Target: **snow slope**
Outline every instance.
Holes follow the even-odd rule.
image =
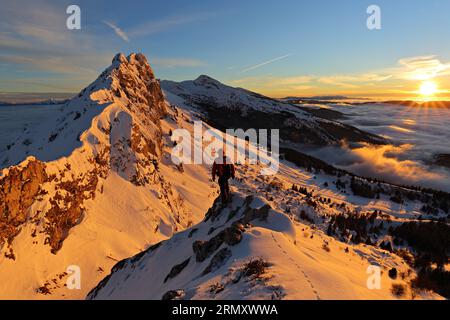
[[[121,261],[112,268],[111,273],[88,294],[87,299],[396,299],[391,290],[393,284],[401,284],[408,288],[407,282],[415,276],[415,272],[396,254],[371,245],[355,244],[326,235],[327,224],[329,218],[342,212],[341,206],[360,212],[369,212],[380,209],[393,220],[413,219],[418,216],[417,206],[412,204],[398,212],[398,206],[384,196],[374,201],[342,192],[332,184],[334,177],[321,173],[314,174],[300,169],[290,162],[283,162],[275,176],[261,176],[262,164],[241,164],[237,166],[237,179],[232,182],[233,202],[223,207],[216,201],[206,213],[202,222],[176,234],[168,240],[159,243],[130,258]],[[381,270],[381,289],[372,290],[367,287],[368,274],[366,269],[372,265],[379,266]],[[191,108],[184,106],[177,109],[184,120],[180,125],[193,134],[192,121],[196,119]],[[402,298],[441,298],[436,294],[428,292],[415,292],[408,289]],[[266,263],[265,271],[261,274],[248,271],[249,262],[261,259]],[[314,194],[311,198],[292,189],[292,184],[304,187]],[[403,278],[391,279],[387,272],[394,267]],[[330,198],[338,206],[320,202],[321,197]],[[254,146],[248,145],[250,153],[257,152]],[[165,95],[170,101],[177,102],[176,97]],[[216,129],[216,135],[225,135]],[[326,181],[330,187],[322,187]]]
[[[170,161],[166,145],[170,140],[159,119],[170,117],[173,111],[168,109],[157,81],[143,54],[133,54],[127,57],[120,54],[115,57],[112,64],[90,85],[44,123],[25,132],[1,155],[3,166],[0,176],[0,211],[4,213],[0,218],[0,299],[38,299],[83,298],[116,262],[172,235],[198,221],[214,199],[206,171],[186,167],[182,175]],[[79,266],[81,273],[81,290],[67,290],[68,266]],[[186,184],[195,184],[195,188],[203,192],[188,192]]]
[[[211,115],[211,104],[203,109],[208,93],[220,100],[222,95],[212,87],[202,92],[200,100],[173,90],[162,91],[145,57],[139,53],[128,56],[117,55],[110,66],[96,80],[39,127],[27,130],[0,156],[3,167],[0,176],[0,272],[0,299],[39,299],[126,298],[166,298],[281,299],[386,299],[397,298],[391,292],[392,283],[405,284],[416,274],[395,251],[380,249],[380,244],[390,240],[386,226],[431,217],[420,211],[424,203],[419,199],[406,200],[400,207],[383,192],[377,200],[358,196],[339,186],[334,175],[309,171],[284,160],[275,176],[262,176],[261,171],[271,159],[267,154],[260,163],[237,165],[237,179],[232,182],[233,202],[223,209],[214,202],[218,195],[217,185],[209,179],[209,164],[176,166],[171,159],[173,144],[170,133],[181,127],[193,135],[195,121]],[[374,244],[354,243],[355,232],[326,234],[331,220],[337,216],[372,212],[374,210],[384,211],[373,222],[381,232],[368,234]],[[335,130],[337,123],[329,127],[316,125],[318,120],[300,110],[291,110],[285,121],[302,125],[296,129],[312,130],[319,141],[332,143],[338,140]],[[261,112],[267,117],[266,107],[274,118],[283,112],[283,105],[271,106],[267,99],[239,89],[252,107],[235,117],[242,123],[249,120],[246,115]],[[373,264],[382,267],[381,290],[367,289],[367,266]],[[80,267],[81,289],[69,289],[66,283],[74,266]],[[413,292],[406,286],[405,298],[441,298],[430,292]],[[227,92],[223,104],[214,104],[213,116],[224,111],[229,102]],[[386,274],[394,266],[400,275],[395,281]],[[210,86],[211,80],[200,77],[198,87]],[[204,129],[211,129],[217,137],[224,133],[204,123]],[[339,179],[348,185],[351,177],[343,174]],[[248,145],[250,154],[258,152],[256,146]],[[389,192],[392,186],[379,184]],[[254,110],[261,103],[264,109]],[[306,192],[292,186],[307,188]]]
[[[317,117],[295,105],[271,98],[240,88],[234,88],[223,84],[218,81],[202,74],[195,80],[182,82],[162,81],[161,85],[171,103],[185,106],[198,112],[205,121],[217,128],[247,128],[266,129],[275,128],[280,129],[281,138],[288,143],[305,143],[317,145],[337,145],[342,139],[351,142],[365,142],[377,144],[387,143],[385,139],[338,122]]]
[[[262,198],[251,195],[246,197],[240,193],[233,193],[234,201],[222,210],[217,202],[210,211],[211,217],[192,228],[177,234],[169,240],[163,242],[158,246],[148,250],[115,266],[110,277],[102,281],[87,298],[92,299],[159,299],[171,292],[177,292],[177,298],[190,299],[393,299],[390,289],[393,282],[386,274],[387,269],[394,267],[405,269],[399,258],[395,258],[380,250],[361,247],[352,248],[347,254],[345,251],[346,245],[338,242],[316,230],[294,222],[290,217],[278,211],[270,209],[270,205]],[[384,270],[380,290],[368,290],[367,285],[367,268],[371,263],[380,264]],[[261,275],[251,274],[244,268],[250,260],[261,258],[268,263],[266,272]],[[206,248],[206,254],[195,247],[199,242]],[[328,252],[322,248],[326,243]],[[225,239],[219,244],[221,236]],[[362,257],[360,252],[364,252],[366,256]],[[183,261],[188,263],[182,268]],[[200,241],[209,241],[206,245]]]

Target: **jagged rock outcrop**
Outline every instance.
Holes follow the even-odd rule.
[[[325,235],[321,230],[299,223],[292,214],[286,214],[262,197],[235,192],[232,196],[233,201],[225,206],[216,201],[208,211],[202,222],[175,235],[170,239],[160,242],[157,248],[150,248],[131,258],[121,261],[112,268],[111,273],[87,295],[87,299],[158,299],[169,300],[226,299],[325,299],[341,298],[350,299],[355,297],[392,298],[390,288],[393,281],[403,281],[393,278],[391,269],[395,268],[406,277],[408,267],[403,263],[401,258],[369,245],[361,245],[355,246],[335,240]],[[383,291],[367,289],[367,266],[376,261],[383,269]],[[353,264],[348,261],[355,259],[359,262]]]
[[[6,241],[11,242],[14,237],[19,231],[19,226],[27,220],[30,207],[33,203],[41,191],[41,185],[49,179],[45,170],[45,164],[33,158],[30,158],[20,166],[11,168],[6,174],[0,177],[0,246]]]
[[[207,282],[208,277],[213,277],[219,274],[223,276],[229,273],[231,260],[236,264],[236,254],[249,244],[243,243],[244,235],[252,225],[260,223],[269,225],[267,221],[271,213],[276,226],[281,220],[287,229],[291,224],[288,218],[282,214],[273,210],[267,202],[255,196],[251,195],[244,197],[240,194],[233,194],[233,203],[226,206],[222,206],[218,197],[205,216],[203,222],[178,234],[169,240],[159,243],[156,249],[152,247],[131,258],[121,261],[112,268],[111,273],[95,288],[88,294],[87,299],[102,299],[114,297],[124,297],[128,295],[135,285],[139,285],[129,276],[133,273],[135,279],[146,276],[139,273],[141,272],[148,275],[149,270],[153,270],[150,281],[153,287],[147,290],[155,293],[148,296],[155,299],[169,300],[191,298],[197,289],[174,287],[182,283],[193,283],[192,286],[203,281]],[[140,293],[141,288],[130,295],[139,298],[147,297],[145,290]],[[231,284],[238,282],[243,277],[236,274],[226,281]],[[174,265],[166,265],[170,261],[175,261]],[[158,274],[165,272],[159,280]],[[218,289],[210,292],[219,293]],[[121,289],[116,288],[119,282]],[[170,270],[168,275],[166,269]]]
[[[179,264],[174,266],[164,280],[164,282],[166,282],[170,279],[175,277],[189,264],[190,260],[190,258],[186,259],[186,260]]]
[[[232,251],[228,248],[223,248],[216,253],[211,260],[208,266],[203,270],[202,275],[205,275],[218,269],[232,256]]]
[[[185,292],[182,290],[171,290],[167,292],[162,296],[161,300],[165,301],[172,300],[183,300],[183,299],[185,296]]]
[[[104,71],[96,81],[80,92],[78,96],[66,103],[55,123],[45,124],[35,132],[26,132],[21,139],[30,143],[18,143],[12,146],[5,156],[6,162],[13,163],[27,154],[35,156],[18,165],[4,169],[0,177],[0,244],[6,241],[11,242],[20,231],[22,225],[28,222],[36,224],[37,232],[46,235],[45,243],[50,246],[52,253],[57,253],[61,248],[71,229],[81,222],[87,212],[85,203],[103,192],[103,182],[113,173],[138,187],[154,185],[159,193],[159,198],[173,214],[174,226],[175,231],[179,226],[187,226],[190,220],[184,213],[183,200],[171,187],[170,182],[158,172],[158,163],[161,159],[163,142],[160,119],[166,115],[166,103],[159,84],[144,54],[132,54],[127,57],[120,53],[114,57],[111,66]]]

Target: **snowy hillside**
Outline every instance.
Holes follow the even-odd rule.
[[[237,179],[232,182],[233,202],[222,208],[218,201],[205,213],[204,221],[115,265],[110,274],[89,293],[88,299],[350,299],[441,298],[437,294],[410,285],[417,277],[416,270],[405,261],[405,245],[395,245],[388,229],[419,218],[423,203],[419,200],[409,200],[401,205],[391,200],[388,194],[394,186],[383,184],[386,194],[381,194],[377,200],[356,194],[342,185],[349,185],[353,177],[342,172],[339,176],[319,170],[313,173],[288,162],[283,162],[276,176],[260,176],[262,164],[252,165],[241,164],[237,166]],[[367,286],[367,268],[372,265],[381,267],[381,290],[370,290]],[[178,106],[177,110],[185,121],[182,128],[193,132],[192,123],[195,119],[190,108]],[[357,228],[351,223],[341,230],[347,217],[367,221],[368,227]],[[250,152],[258,152],[250,144]],[[375,212],[373,219],[367,218]]]
[[[171,164],[166,151],[168,138],[161,125],[160,119],[171,116],[157,81],[145,57],[139,54],[127,56],[117,55],[110,66],[90,85],[44,123],[26,131],[0,155],[3,168],[0,175],[0,283],[0,298],[83,298],[86,294],[116,262],[166,238],[198,221],[215,197],[210,189],[206,171],[186,167],[183,175]],[[72,265],[79,266],[81,271],[81,290],[69,290],[65,287],[68,276],[67,268]],[[186,184],[193,181],[201,193],[187,192]],[[21,277],[10,277],[18,273]]]
[[[390,289],[394,281],[387,276],[387,271],[395,266],[404,273],[409,269],[402,264],[401,259],[393,257],[381,250],[364,247],[353,247],[346,253],[346,244],[340,243],[312,228],[293,222],[291,217],[273,209],[263,198],[235,193],[233,203],[222,209],[218,202],[208,211],[205,221],[188,230],[184,231],[130,259],[121,262],[114,267],[111,276],[101,282],[88,298],[95,299],[280,299],[393,299]],[[366,283],[367,279],[366,270],[370,263],[376,263],[382,265],[385,272],[380,290],[369,290]]]
[[[267,97],[244,89],[229,87],[210,77],[203,75],[192,81],[175,82],[171,81],[162,81],[161,85],[171,103],[186,106],[197,111],[205,121],[217,128],[244,128],[268,129],[275,128],[280,129],[281,138],[288,143],[304,143],[318,145],[330,145],[337,144],[344,140],[351,142],[365,142],[377,144],[382,144],[386,142],[384,138],[365,132],[353,127],[334,121],[317,117],[306,110],[297,106]]]
[[[26,130],[0,154],[1,171],[0,178],[0,299],[108,299],[112,298],[165,299],[365,299],[423,298],[438,299],[449,295],[445,279],[448,266],[449,231],[448,220],[450,195],[432,190],[398,186],[353,175],[296,151],[294,143],[333,144],[342,140],[382,143],[383,139],[337,122],[319,118],[299,108],[240,89],[230,88],[206,76],[183,83],[163,82],[163,92],[143,54],[132,54],[127,57],[119,54],[99,78],[53,114],[46,122]],[[172,160],[173,132],[181,128],[193,136],[196,120],[205,120],[202,129],[210,129],[218,138],[224,128],[280,128],[284,142],[284,159],[275,175],[260,175],[271,156],[267,154],[256,164],[243,163],[237,164],[237,178],[231,182],[233,202],[224,207],[217,203],[218,185],[209,178],[211,167],[207,163],[175,165]],[[367,287],[368,266],[381,267],[381,288],[372,290]],[[81,273],[81,289],[66,288],[71,266],[79,266]],[[249,148],[247,156],[258,152],[256,145],[240,140]]]

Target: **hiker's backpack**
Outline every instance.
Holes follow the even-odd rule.
[[[229,164],[223,164],[223,177],[227,179],[229,179],[231,176],[231,165]]]

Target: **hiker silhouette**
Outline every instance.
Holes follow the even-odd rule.
[[[228,180],[231,178],[235,179],[235,168],[222,149],[218,156],[215,160],[212,167],[212,179],[214,182],[217,175],[219,185],[222,204],[226,204],[226,203],[231,201],[231,197]]]

